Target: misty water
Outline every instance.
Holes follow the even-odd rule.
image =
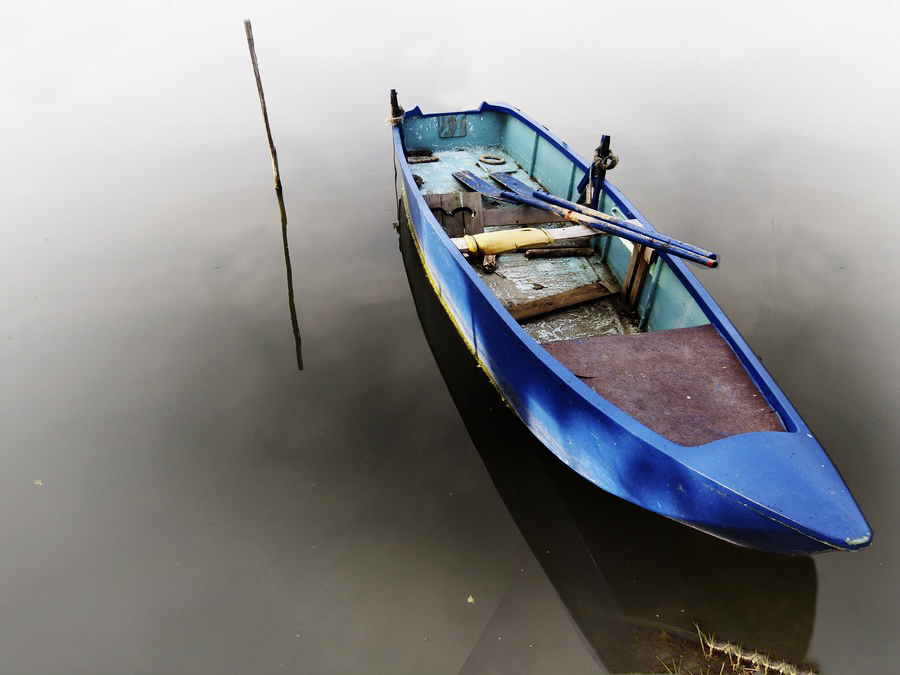
[[[0,27],[0,377],[0,671],[7,673],[457,673],[597,673],[657,669],[672,650],[663,636],[694,626],[828,673],[893,673],[898,620],[900,370],[898,273],[900,148],[900,8],[890,2],[630,2],[303,5],[299,3],[18,2]],[[835,462],[874,530],[874,544],[860,553],[785,558],[741,549],[647,514],[586,485],[543,451],[501,405],[442,316],[398,231],[387,100],[393,86],[406,107],[433,111],[471,109],[485,99],[513,103],[586,155],[609,133],[621,164],[608,176],[660,230],[721,253],[721,268],[697,273],[799,410]],[[300,371],[290,312],[281,218],[243,24],[250,17],[280,165],[303,367]]]

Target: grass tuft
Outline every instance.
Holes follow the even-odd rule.
[[[817,675],[813,669],[806,666],[800,666],[771,658],[770,656],[727,641],[717,641],[712,634],[706,634],[695,624],[697,635],[696,643],[690,640],[690,636],[677,638],[664,632],[669,648],[673,647],[681,655],[669,657],[667,661],[660,657],[656,657],[664,671],[657,668],[655,672],[670,675]],[[696,664],[701,657],[704,663]]]

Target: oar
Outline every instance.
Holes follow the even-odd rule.
[[[577,213],[571,209],[564,208],[535,198],[500,189],[477,177],[468,170],[452,173],[455,178],[472,189],[492,198],[519,203],[560,215],[572,222],[629,240],[711,268],[718,267],[717,261],[657,239],[651,233],[641,233],[626,229],[618,225]]]
[[[561,207],[573,210],[585,215],[613,224],[638,233],[645,233],[657,240],[713,260],[718,260],[717,254],[690,244],[659,233],[650,234],[639,221],[624,220],[593,209],[585,205],[576,203],[533,188],[520,181],[508,173],[502,172],[495,172],[488,175],[493,179],[505,187],[521,195],[531,196]]]

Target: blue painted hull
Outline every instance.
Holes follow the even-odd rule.
[[[609,403],[561,365],[517,324],[454,246],[423,200],[405,157],[403,130],[395,125],[393,132],[398,185],[422,262],[439,297],[462,337],[511,407],[535,436],[568,466],[604,490],[654,512],[743,546],[787,553],[809,553],[863,548],[871,542],[871,531],[830,459],[716,303],[683,263],[664,256],[670,269],[730,346],[783,421],[787,431],[745,433],[691,448],[672,443]],[[486,103],[468,114],[496,113],[512,116],[547,140],[583,173],[589,167],[545,128],[511,107]],[[622,194],[607,182],[604,189],[620,208],[653,229]],[[407,121],[426,116],[416,108],[405,115]]]

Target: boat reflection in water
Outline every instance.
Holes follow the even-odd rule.
[[[575,473],[548,451],[507,407],[454,328],[428,280],[405,219],[400,217],[400,246],[419,317],[438,366],[471,437],[512,517],[589,645],[611,672],[668,672],[661,662],[688,664],[701,650],[698,632],[770,655],[774,661],[803,661],[812,634],[816,594],[816,574],[813,561],[805,556],[788,556],[741,548],[640,508],[607,493]]]

